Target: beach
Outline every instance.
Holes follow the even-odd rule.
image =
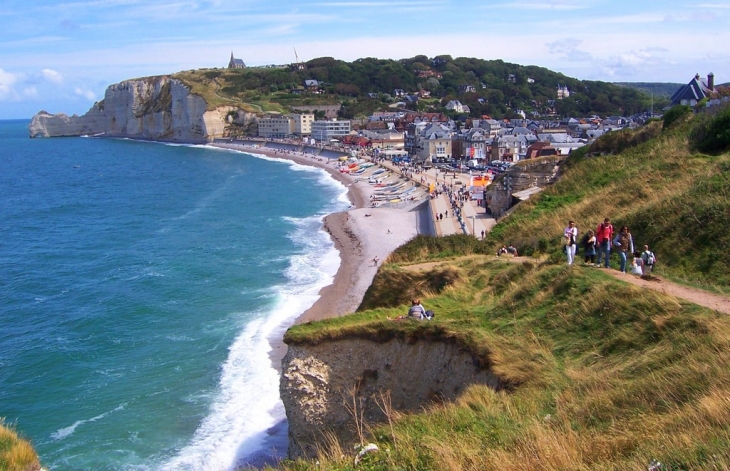
[[[351,206],[348,210],[327,215],[323,219],[323,227],[330,235],[340,256],[340,264],[331,284],[321,289],[317,301],[296,319],[295,324],[310,322],[353,313],[359,306],[379,267],[395,249],[425,230],[422,219],[431,217],[427,190],[417,190],[418,197],[398,208],[386,207],[372,207],[370,198],[375,192],[375,187],[366,181],[377,166],[358,176],[339,172],[337,159],[328,159],[293,151],[276,150],[258,146],[224,143],[216,143],[211,146],[292,161],[298,164],[322,168],[347,188]],[[260,451],[248,457],[238,465],[258,468],[275,464],[283,455],[288,446],[288,437],[284,406],[277,413],[281,418],[277,424],[266,431],[266,438]],[[273,368],[280,374],[282,361],[288,349],[282,338],[288,326],[284,325],[268,339],[271,347],[269,355]],[[404,178],[393,171],[388,179]]]
[[[341,262],[332,284],[322,289],[318,300],[297,319],[296,323],[310,322],[352,313],[358,308],[379,267],[395,249],[419,234],[420,219],[429,212],[421,205],[429,203],[425,188],[414,201],[400,208],[382,207],[372,207],[370,198],[375,192],[375,187],[367,182],[368,171],[362,177],[339,172],[337,159],[329,159],[298,152],[277,150],[264,147],[229,143],[216,143],[212,146],[293,161],[299,164],[322,168],[347,187],[352,207],[346,211],[331,214],[325,217],[323,223],[340,254]],[[286,347],[279,336],[271,339],[272,345],[271,359],[275,369],[280,369],[282,359],[286,352]],[[391,180],[401,176],[393,174]]]

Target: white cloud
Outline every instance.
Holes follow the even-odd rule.
[[[24,89],[22,93],[23,97],[26,98],[35,99],[39,98],[39,94],[37,89],[35,89],[37,88],[32,86]]]
[[[14,101],[19,98],[18,93],[15,91],[14,86],[17,81],[19,77],[17,75],[7,72],[0,68],[0,101]]]
[[[588,9],[588,8],[592,7],[584,2],[580,4],[574,1],[556,0],[552,1],[532,2],[527,3],[525,2],[516,2],[494,5],[489,5],[489,8],[510,8],[533,11],[542,10],[567,11]]]
[[[548,43],[546,45],[550,54],[556,55],[565,60],[578,62],[583,61],[590,61],[592,57],[589,53],[579,50],[578,47],[582,42],[581,40],[570,38],[566,38]]]
[[[80,87],[76,87],[75,90],[76,95],[82,96],[83,97],[91,101],[96,101],[96,95],[93,91]]]
[[[59,84],[63,82],[63,76],[58,72],[52,69],[43,69],[42,72],[43,77],[48,81],[54,83]]]

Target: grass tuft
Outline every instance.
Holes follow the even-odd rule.
[[[37,455],[31,444],[20,437],[13,427],[7,425],[0,418],[0,470],[7,471],[36,471],[41,469],[39,460]]]

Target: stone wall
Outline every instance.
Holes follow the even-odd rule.
[[[524,162],[512,167],[506,172],[498,176],[487,188],[485,195],[488,207],[492,215],[498,218],[502,216],[513,206],[518,202],[511,195],[515,193],[534,187],[543,188],[552,183],[557,179],[560,164],[566,157],[547,157]]]

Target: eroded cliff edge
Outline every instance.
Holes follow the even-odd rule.
[[[187,143],[204,142],[227,136],[228,126],[235,125],[239,128],[255,123],[255,115],[232,106],[223,106],[210,110],[207,103],[202,97],[190,93],[190,89],[179,80],[165,76],[160,76],[125,81],[109,86],[102,101],[96,103],[83,116],[60,114],[50,114],[42,110],[34,116],[29,127],[30,137],[49,137],[95,135]]]
[[[378,402],[382,403],[383,393],[388,393],[390,406],[395,411],[416,411],[433,402],[454,399],[471,384],[483,384],[501,390],[505,386],[490,369],[455,341],[423,339],[412,341],[397,338],[382,342],[358,338],[324,341],[317,345],[289,345],[288,352],[282,362],[280,392],[289,423],[289,458],[315,457],[317,445],[326,442],[324,434],[333,433],[344,446],[358,441],[356,422],[351,411],[355,403],[361,412],[363,421],[368,424],[384,423],[387,418]]]

